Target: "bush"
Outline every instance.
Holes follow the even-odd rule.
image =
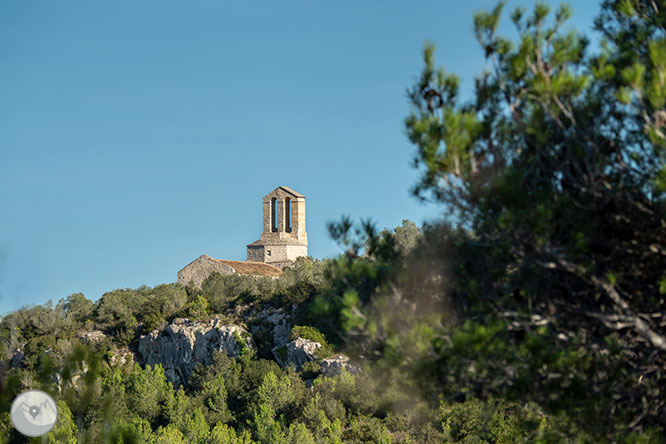
[[[185,312],[187,317],[191,319],[200,319],[208,315],[210,311],[209,303],[207,299],[200,295],[196,295],[190,302],[187,306]]]
[[[546,415],[537,405],[530,403],[522,405],[514,402],[489,399],[484,401],[474,398],[470,398],[460,403],[448,403],[442,402],[440,406],[441,424],[445,439],[456,442],[520,442],[529,441],[559,443],[571,442],[573,438],[585,440],[584,435],[573,427],[570,422],[565,416],[555,417]]]
[[[290,340],[295,340],[300,337],[301,338],[320,343],[321,347],[317,354],[319,360],[331,355],[334,351],[332,346],[327,341],[324,335],[317,329],[311,326],[294,326],[291,331],[290,336]]]
[[[212,272],[202,285],[201,293],[210,303],[211,309],[217,313],[222,313],[226,311],[239,301],[254,303],[270,299],[274,294],[276,287],[275,279],[236,274],[224,275],[217,272]]]
[[[325,336],[321,332],[315,328],[310,326],[294,326],[291,331],[290,336],[290,340],[294,340],[300,337],[308,340],[321,343],[322,347],[326,342]]]

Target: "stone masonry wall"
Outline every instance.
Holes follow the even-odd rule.
[[[177,277],[179,282],[184,285],[188,285],[191,281],[196,287],[201,287],[203,282],[212,272],[216,271],[222,274],[232,274],[235,272],[234,268],[218,261],[206,255],[203,255],[193,261],[178,272]]]

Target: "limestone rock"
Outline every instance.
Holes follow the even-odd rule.
[[[94,330],[92,331],[79,332],[78,336],[83,343],[94,343],[99,342],[106,338],[106,334],[99,330]]]
[[[25,358],[24,354],[20,348],[17,348],[12,355],[10,362],[10,368],[20,368],[23,366],[23,362]]]
[[[343,355],[337,355],[322,360],[321,365],[321,372],[322,376],[327,377],[332,377],[339,376],[344,368],[349,373],[360,373],[360,368],[350,364],[348,357]]]
[[[70,375],[68,380],[64,380],[60,372],[56,372],[53,376],[53,380],[56,386],[56,390],[61,394],[66,385],[75,389],[77,393],[81,394],[84,389],[82,386],[82,382],[81,378],[87,373],[89,369],[88,365],[84,361],[79,365],[77,364],[71,371]]]
[[[281,309],[267,308],[256,315],[256,320],[267,326],[272,335],[273,345],[275,347],[279,347],[289,342],[289,336],[291,327],[288,313]]]
[[[112,353],[109,359],[109,363],[113,366],[122,366],[128,363],[132,365],[134,361],[134,357],[131,351],[127,349],[121,349],[123,350],[118,350]]]
[[[207,322],[198,322],[185,319],[177,319],[163,329],[154,331],[140,338],[138,346],[138,352],[144,364],[153,366],[157,364],[161,364],[169,381],[176,387],[182,384],[186,386],[197,363],[209,365],[214,351],[221,351],[232,357],[239,356],[242,346],[237,339],[244,342],[246,346],[253,347],[252,341],[244,328],[236,325],[224,325],[220,318],[215,317]]]
[[[298,338],[284,345],[273,348],[272,352],[279,364],[283,367],[295,366],[299,371],[304,363],[316,360],[316,352],[321,348],[321,343],[312,341],[302,338]]]

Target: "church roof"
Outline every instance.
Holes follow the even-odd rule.
[[[230,266],[239,274],[245,274],[265,276],[273,277],[282,275],[282,271],[278,268],[262,262],[228,260],[218,259],[213,259],[216,261]]]
[[[240,261],[216,259],[204,254],[193,261],[178,272],[178,280],[185,285],[191,282],[200,287],[208,276],[214,271],[224,274],[234,273],[261,276],[275,277],[279,276],[283,273],[279,268],[260,262]]]
[[[288,238],[282,239],[269,237],[267,238],[260,239],[249,244],[246,246],[281,246],[285,245],[296,246],[303,246],[307,247],[308,245],[306,241],[300,240],[296,238]]]
[[[280,188],[296,197],[304,198],[305,196],[288,187],[284,186],[280,186],[277,188]]]

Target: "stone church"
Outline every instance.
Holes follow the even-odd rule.
[[[239,261],[215,259],[205,254],[196,259],[179,271],[177,275],[178,281],[184,285],[191,284],[199,288],[204,281],[212,272],[216,271],[222,274],[244,274],[275,277],[279,276],[283,267],[292,264],[298,257],[307,256],[307,234],[305,228],[305,196],[286,186],[280,186],[263,197],[263,230],[260,239],[247,245],[247,261]]]

